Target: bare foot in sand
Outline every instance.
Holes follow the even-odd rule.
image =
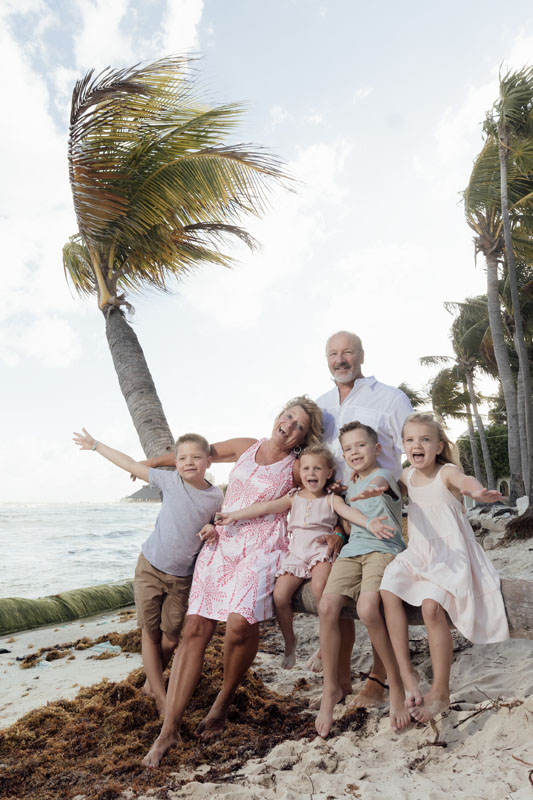
[[[166,735],[160,734],[141,763],[146,767],[154,769],[158,767],[162,758],[169,748],[180,742],[180,737],[173,733]]]
[[[412,721],[410,712],[405,703],[405,693],[402,687],[396,687],[390,686],[390,723],[391,729],[395,732],[402,730],[410,725]]]
[[[292,669],[296,662],[296,657],[297,637],[294,637],[293,641],[285,644],[285,650],[284,655],[281,662],[281,667],[285,669]]]
[[[217,709],[214,705],[203,720],[199,724],[196,730],[196,732],[202,740],[207,741],[216,737],[224,731],[227,717],[227,709]]]
[[[445,692],[441,693],[431,689],[423,698],[421,704],[409,709],[411,715],[417,722],[424,723],[430,722],[438,714],[444,711],[448,710],[450,701],[449,693]]]
[[[343,695],[341,687],[339,686],[331,693],[323,692],[321,705],[319,713],[315,721],[315,727],[317,732],[322,738],[326,738],[328,736],[333,720],[333,711],[336,704],[342,699]]]
[[[319,673],[323,671],[322,658],[321,659],[320,649],[317,649],[309,658],[306,663],[306,668],[316,673]]]
[[[422,705],[423,701],[419,683],[420,678],[419,674],[416,670],[412,670],[408,675],[402,677],[405,688],[405,703],[406,707],[411,714],[415,708],[417,708]]]
[[[341,691],[341,696],[337,703],[342,703],[347,696],[352,693],[352,687],[350,683],[349,685],[345,686],[340,685]],[[322,702],[322,695],[318,696],[309,702],[309,710],[319,710],[321,706]]]
[[[370,676],[366,681],[363,687],[350,703],[347,704],[350,709],[361,707],[374,707],[382,705],[386,702],[385,687],[381,684],[385,682],[381,678],[377,679],[377,676]]]

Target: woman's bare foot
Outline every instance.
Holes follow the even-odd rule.
[[[423,698],[421,704],[409,709],[411,715],[417,722],[424,723],[430,722],[438,714],[449,709],[450,700],[449,693],[445,692],[441,693],[431,689]]]
[[[310,656],[306,663],[306,668],[316,673],[322,672],[323,668],[321,654],[319,648]]]
[[[294,637],[293,641],[285,644],[285,651],[281,663],[282,668],[287,669],[292,669],[296,662],[296,657],[297,637]]]
[[[162,758],[169,748],[173,746],[179,742],[180,737],[174,733],[166,735],[161,733],[154,743],[142,762],[143,766],[154,769],[158,767]]]
[[[385,689],[383,685],[385,679],[379,678],[371,674],[367,679],[363,687],[355,697],[348,704],[348,708],[367,707],[365,708],[383,705],[386,701]]]
[[[337,686],[333,692],[323,692],[319,713],[315,721],[315,727],[318,734],[325,739],[328,735],[333,721],[333,711],[336,704],[342,699],[343,695],[341,687]]]
[[[412,718],[410,712],[405,703],[405,692],[402,686],[391,686],[389,691],[390,695],[390,723],[391,729],[395,732],[402,730],[411,724]]]
[[[224,731],[227,717],[227,709],[218,709],[213,706],[203,720],[199,724],[196,730],[196,732],[202,740],[207,741],[216,737]]]

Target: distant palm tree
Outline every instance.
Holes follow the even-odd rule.
[[[518,391],[523,410],[527,447],[526,464],[533,458],[533,402],[529,361],[520,308],[519,289],[515,264],[515,250],[511,229],[511,216],[509,206],[508,169],[510,159],[524,176],[530,176],[533,171],[533,66],[499,76],[499,96],[485,122],[485,132],[497,138],[500,176],[501,211],[509,285],[514,323],[514,336],[520,368]],[[533,192],[530,187],[529,192],[520,200],[520,217],[527,222],[527,232],[531,235],[531,218],[533,211]],[[525,475],[526,491],[533,502],[533,488],[530,484],[529,475]]]
[[[397,388],[401,390],[408,398],[410,402],[413,409],[417,409],[424,405],[428,402],[428,398],[426,394],[420,390],[416,390],[411,387],[406,383],[402,381]]]
[[[253,248],[255,240],[238,224],[244,215],[263,213],[269,188],[287,179],[278,160],[264,151],[226,143],[227,134],[232,131],[243,109],[237,104],[210,106],[200,101],[189,59],[171,56],[147,65],[119,70],[108,69],[94,78],[92,70],[75,85],[72,101],[68,155],[70,179],[79,232],[64,246],[63,261],[66,274],[80,295],[96,295],[105,320],[107,338],[121,387],[146,456],[150,457],[169,449],[174,442],[138,340],[123,312],[131,308],[125,293],[147,289],[168,290],[168,280],[184,276],[203,262],[229,266],[233,260],[218,249],[229,238],[238,238]],[[174,360],[169,346],[169,369]]]
[[[487,270],[487,295],[489,318],[494,353],[505,401],[508,429],[510,475],[511,481],[510,493],[513,500],[523,492],[524,486],[521,471],[521,454],[516,389],[510,358],[505,339],[505,332],[500,302],[500,283],[498,270],[505,254],[501,202],[498,142],[489,135],[474,165],[468,186],[464,193],[465,214],[468,225],[474,230],[476,252],[482,252],[485,258]],[[533,196],[533,177],[525,176],[515,165],[509,164],[507,180],[513,247],[518,258],[526,263],[533,262],[533,219],[530,214],[523,214]]]

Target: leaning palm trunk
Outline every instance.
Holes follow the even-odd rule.
[[[495,484],[494,473],[484,426],[479,412],[475,395],[472,374],[466,370],[466,378],[468,391],[470,398],[470,403],[475,417],[476,425],[479,435],[485,470],[487,481],[487,485],[489,489],[495,489]]]
[[[501,121],[498,127],[501,197],[501,207],[507,267],[508,272],[514,323],[514,340],[519,362],[519,367],[522,378],[524,403],[524,421],[525,425],[526,453],[522,455],[522,463],[528,463],[533,456],[533,412],[531,379],[528,355],[524,334],[515,264],[508,204],[507,181],[507,161],[509,150],[508,135],[504,125]],[[528,467],[528,475],[524,472],[523,477],[525,491],[533,502],[533,488],[530,484]]]
[[[126,320],[120,309],[107,307],[104,312],[106,319],[106,336],[121,389],[144,452],[149,459],[172,449],[174,441],[141,347],[136,334]]]
[[[466,414],[468,431],[471,448],[473,468],[475,477],[480,483],[484,482],[482,476],[478,450],[473,423],[471,408],[469,404],[466,408]],[[463,383],[465,394],[467,391],[467,386]]]
[[[521,367],[519,365],[519,370],[517,382],[517,407],[519,423],[522,471],[527,494],[527,488],[530,484],[530,466],[529,462],[526,432],[524,385]],[[514,338],[516,338],[516,332],[514,332]]]
[[[513,503],[523,492],[523,482],[521,472],[521,455],[516,393],[514,381],[504,337],[504,331],[499,297],[498,262],[497,254],[489,251],[486,255],[487,275],[487,295],[489,320],[496,362],[505,402],[508,428],[508,449],[510,472],[510,498]]]

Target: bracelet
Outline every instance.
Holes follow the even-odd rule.
[[[334,531],[334,534],[338,536],[345,542],[346,542],[346,537],[341,533],[337,531]]]
[[[91,448],[92,451],[95,451],[97,447],[99,441],[95,440]]]
[[[372,532],[369,526],[372,521],[375,518],[368,518],[366,524],[366,529],[371,532]]]

